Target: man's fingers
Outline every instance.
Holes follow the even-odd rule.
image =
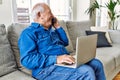
[[[72,56],[68,55],[63,59],[63,63],[64,62],[71,64],[75,63],[75,60]]]
[[[60,55],[62,56],[57,56],[57,64],[60,64],[65,62],[66,63],[72,64],[75,63],[75,58],[70,55]]]

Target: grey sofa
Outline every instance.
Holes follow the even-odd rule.
[[[28,74],[24,72],[20,69],[19,70],[18,66],[16,62],[18,61],[16,61],[14,52],[12,47],[8,39],[7,32],[5,31],[7,31],[5,26],[3,25],[5,24],[0,24],[0,80],[36,80],[33,78]],[[11,41],[14,42],[17,44],[17,41]]]
[[[2,23],[0,26],[0,80],[35,80],[35,79],[31,77],[31,72],[32,71],[28,70],[21,65],[19,59],[19,50],[17,44],[18,39],[20,34],[23,29],[27,27],[28,24],[22,24],[14,23],[7,27],[5,27]],[[107,79],[108,80],[112,80],[112,79],[120,70],[120,39],[119,34],[120,36],[120,31],[116,32],[111,31],[110,33],[110,37],[112,41],[112,47],[107,47],[97,48],[97,53],[96,58],[97,58],[102,61]],[[60,21],[61,26],[62,25],[66,32],[69,39],[69,46],[67,46],[67,49],[71,52],[75,51],[75,47],[76,41],[77,36],[85,36],[85,30],[90,30],[90,26],[92,26],[91,22],[90,21],[78,22],[69,21],[65,22],[66,21]]]

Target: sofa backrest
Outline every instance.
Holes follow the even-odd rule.
[[[64,29],[68,37],[69,41],[69,45],[66,47],[69,52],[73,52],[75,48],[76,40],[77,36],[82,36],[86,35],[85,32],[85,30],[90,30],[91,23],[90,22],[90,21],[79,22],[67,21],[68,22],[63,21],[59,21],[60,24]],[[9,40],[15,56],[19,69],[22,65],[20,63],[20,58],[18,46],[18,39],[20,35],[23,30],[24,29],[30,24],[26,24],[14,23],[15,24],[11,24],[7,29],[8,33],[7,34]]]
[[[9,40],[14,53],[18,66],[18,68],[22,67],[22,65],[20,63],[20,56],[18,46],[18,39],[20,35],[23,30],[24,29],[30,24],[26,24],[14,23],[15,24],[11,24],[7,29],[8,33],[7,34]],[[63,21],[59,21],[60,24],[64,29],[68,37],[69,41],[69,45],[66,47],[69,52],[73,52],[74,51],[73,48],[70,38],[68,32],[66,25],[67,24]]]
[[[72,42],[73,47],[75,50],[76,46],[76,41],[77,37],[84,36],[86,35],[85,31],[88,30],[90,30],[90,26],[92,26],[92,25],[91,21],[84,21],[80,22],[72,21],[67,21],[66,24],[69,34],[70,38]]]
[[[12,48],[13,52],[15,56],[15,58],[17,62],[17,67],[19,68],[23,66],[20,64],[20,56],[18,46],[18,39],[20,35],[23,30],[24,29],[30,24],[26,24],[14,23],[15,24],[10,24],[12,25],[8,26],[7,31],[7,36]]]
[[[66,33],[69,40],[69,45],[66,47],[69,52],[73,52],[74,51],[71,39],[70,38],[68,30],[66,26],[66,22],[64,21],[59,21],[60,25],[62,26]]]
[[[0,25],[0,76],[2,76],[11,72],[12,72],[16,70],[16,64],[13,53],[11,49],[11,47],[8,40],[6,33],[6,30],[5,25],[1,24]]]

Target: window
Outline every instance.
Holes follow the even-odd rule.
[[[17,21],[14,22],[23,23],[30,23],[30,18],[29,13],[30,15],[30,9],[29,11],[30,4],[27,3],[31,3],[27,0],[18,0],[16,1],[17,5],[16,4],[17,7],[16,16],[17,14],[16,19]]]
[[[107,9],[106,8],[102,8],[98,10],[97,8],[96,13],[96,26],[107,26],[109,21],[108,20]],[[105,5],[105,3],[109,0],[96,0],[100,3],[98,4]]]
[[[107,8],[103,8],[105,7],[101,8],[101,9],[96,11],[96,26],[109,26],[109,17],[107,12]],[[100,4],[105,6],[105,4],[110,0],[97,0]],[[117,5],[115,8],[116,13],[120,14],[120,5]],[[119,21],[120,18],[119,17],[117,21],[116,19],[115,25],[119,25],[118,21]],[[115,0],[115,1],[116,1],[117,0]]]
[[[70,20],[70,16],[71,12],[70,11],[71,7],[70,4],[70,0],[50,0],[49,4],[52,11],[55,16],[60,20]]]
[[[54,15],[60,20],[70,20],[71,14],[70,10],[71,6],[70,8],[70,1],[72,0],[16,0],[16,5],[13,6],[15,6],[14,11],[15,12],[14,15],[14,22],[21,23],[30,23],[32,20],[30,14],[31,14],[31,10],[34,5],[39,2],[43,2],[48,4],[50,7]]]

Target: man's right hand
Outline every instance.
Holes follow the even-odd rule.
[[[60,25],[56,17],[53,17],[52,20],[52,24],[55,29],[60,27]]]
[[[75,58],[73,56],[69,55],[59,55],[61,56],[57,56],[57,64],[63,64],[64,63],[71,64],[75,63]]]

